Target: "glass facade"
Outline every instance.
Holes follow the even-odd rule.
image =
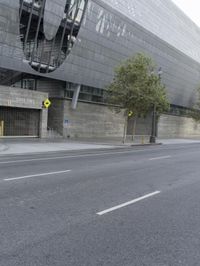
[[[180,106],[175,105],[171,105],[169,111],[167,113],[168,115],[179,116],[187,117],[191,117],[191,113],[193,109],[188,108]]]
[[[80,101],[89,102],[106,104],[106,90],[104,89],[98,88],[82,85],[81,86],[79,97],[79,99]],[[73,98],[74,88],[73,84],[69,83],[67,83],[66,86],[64,97],[67,98],[71,99]]]

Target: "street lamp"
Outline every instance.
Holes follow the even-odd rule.
[[[157,119],[156,114],[156,104],[153,104],[152,119],[152,125],[151,130],[150,143],[156,143],[156,117]],[[161,76],[163,72],[162,69],[162,68],[161,66],[158,70],[158,74],[159,80],[161,80]]]
[[[156,143],[156,106],[154,103],[153,107],[152,116],[152,125],[151,130],[150,143]]]

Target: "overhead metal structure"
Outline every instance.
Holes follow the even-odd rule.
[[[59,67],[64,62],[76,40],[84,15],[87,5],[88,0],[58,0],[54,1],[50,0],[20,0],[20,8],[19,12],[20,20],[20,37],[23,47],[25,59],[30,66],[37,71],[43,73],[48,73],[53,71]]]

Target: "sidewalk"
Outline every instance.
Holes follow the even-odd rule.
[[[35,142],[37,141],[29,141],[21,142],[17,141],[16,143],[14,142],[10,142],[2,143],[0,141],[0,155],[22,154],[35,153],[55,152],[58,151],[70,151],[85,150],[104,149],[108,149],[118,147],[120,146],[115,145],[97,144],[73,142],[64,141],[56,141],[56,142],[47,140],[49,141],[41,142],[42,141]]]
[[[7,146],[4,144],[0,143],[0,155],[3,151],[4,153],[7,149]]]
[[[119,141],[109,141],[107,142],[90,140],[86,141],[76,141],[60,139],[53,140],[29,139],[15,139],[17,140],[11,139],[12,140],[6,139],[0,139],[0,155],[16,155],[32,153],[43,153],[47,152],[68,151],[90,150],[101,149],[122,148],[134,146],[140,146],[140,144],[128,143],[123,144]],[[184,144],[188,144],[199,143],[200,145],[200,140],[184,139],[158,139],[157,142],[165,145]],[[141,146],[149,145],[150,144],[145,144]]]
[[[165,145],[176,144],[188,144],[199,143],[200,145],[200,139],[158,139],[157,142],[159,142]]]

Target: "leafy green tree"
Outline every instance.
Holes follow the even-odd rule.
[[[124,141],[125,139],[128,116],[135,116],[133,117],[141,116],[145,117],[151,110],[156,107],[156,112],[161,113],[169,109],[169,102],[166,95],[165,86],[161,82],[160,76],[156,74],[155,68],[156,68],[151,58],[141,53],[138,53],[133,57],[127,60],[115,69],[115,73],[114,78],[112,82],[107,88],[107,99],[109,103],[115,106],[117,111],[124,109],[125,121]]]

